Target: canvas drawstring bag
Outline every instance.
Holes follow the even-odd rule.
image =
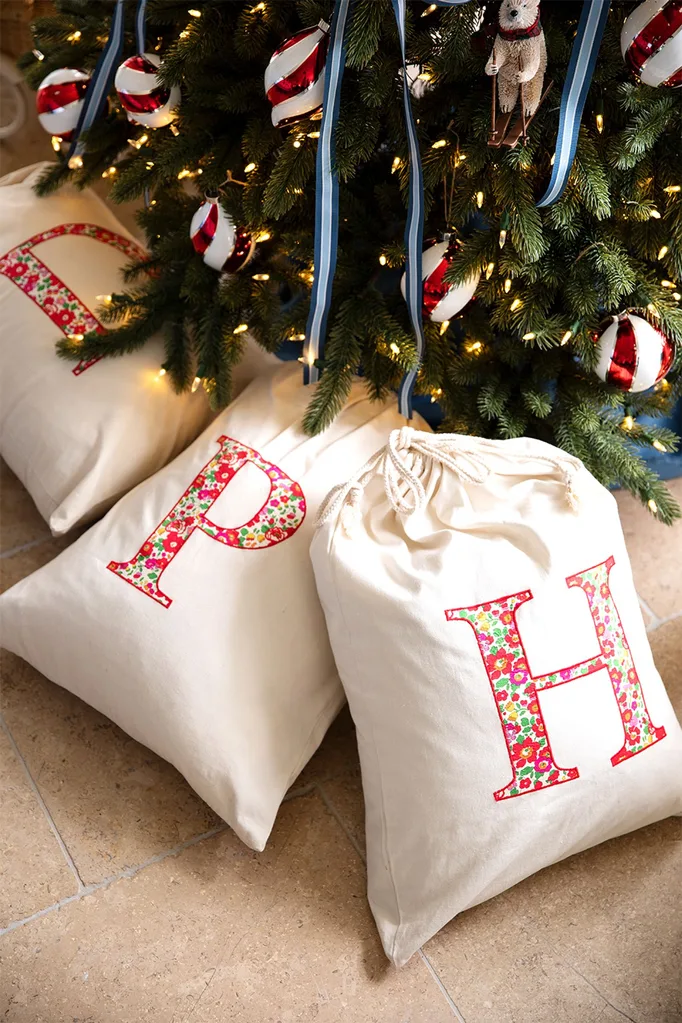
[[[654,664],[643,624],[614,499],[573,456],[529,438],[499,441],[454,435],[430,435],[407,427],[393,432],[387,445],[347,482],[333,489],[321,507],[311,555],[335,659],[357,728],[366,807],[369,898],[387,955],[400,966],[450,919],[557,860],[682,810],[682,732]]]

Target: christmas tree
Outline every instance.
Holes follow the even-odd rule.
[[[527,144],[490,146],[492,78],[484,73],[497,28],[497,4],[439,5],[407,0],[407,59],[424,177],[425,239],[451,238],[445,281],[462,286],[481,273],[474,299],[447,322],[424,319],[425,349],[415,388],[443,408],[443,430],[501,438],[533,435],[578,455],[601,482],[630,488],[665,522],[680,514],[676,503],[640,455],[646,445],[673,451],[678,441],[671,431],[649,422],[668,413],[682,390],[682,375],[676,370],[644,393],[624,392],[595,373],[603,319],[629,309],[682,347],[682,191],[682,91],[642,85],[624,62],[619,41],[623,22],[637,4],[613,3],[583,114],[575,159],[562,197],[551,206],[536,208],[552,174],[560,101],[582,3],[544,1],[541,14],[548,55],[547,94],[527,129]],[[314,271],[316,155],[320,130],[319,110],[276,128],[262,79],[271,57],[288,37],[333,16],[333,0],[191,0],[148,0],[145,50],[161,58],[160,78],[166,86],[179,86],[182,98],[175,119],[157,130],[131,123],[113,89],[107,112],[86,132],[83,157],[55,165],[39,186],[44,194],[68,180],[82,185],[107,177],[114,201],[148,198],[138,217],[149,238],[149,258],[128,269],[129,291],[115,296],[102,314],[111,327],[109,333],[59,341],[60,354],[71,359],[128,353],[162,329],[167,344],[164,368],[178,389],[203,384],[216,408],[230,400],[230,372],[242,353],[248,330],[267,350],[305,342]],[[415,339],[400,285],[405,260],[404,233],[411,170],[403,98],[402,56],[392,0],[353,0],[346,35],[345,71],[335,134],[335,164],[340,179],[338,258],[319,381],[313,388],[304,427],[311,433],[324,429],[342,406],[354,373],[361,370],[371,394],[385,398],[417,362]],[[58,15],[34,23],[35,49],[21,61],[32,88],[58,67],[93,69],[108,36],[114,2],[57,0]],[[222,274],[205,263],[190,241],[190,223],[206,192],[216,192],[224,212],[256,241],[254,257],[238,273]],[[123,58],[135,54],[134,4],[127,4]]]

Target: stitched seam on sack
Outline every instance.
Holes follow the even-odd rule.
[[[403,916],[398,897],[398,893],[390,857],[388,851],[387,834],[388,830],[385,809],[385,794],[384,785],[373,725],[371,729],[373,753],[378,770],[379,784],[381,795],[382,845],[383,858],[387,866],[393,892],[396,913],[398,920],[391,945],[391,958],[395,959],[395,949],[399,932],[403,925]],[[339,609],[347,635],[348,645],[355,663],[356,675],[358,675],[356,651],[350,639],[351,635],[342,603],[336,573],[334,559],[330,557],[330,562],[332,566],[333,583]],[[340,527],[337,519],[329,545],[329,549],[331,549],[336,532]]]

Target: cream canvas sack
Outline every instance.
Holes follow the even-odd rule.
[[[369,898],[387,955],[400,966],[451,918],[564,857],[682,810],[682,733],[653,662],[637,600],[614,498],[577,460],[544,443],[529,439],[491,441],[456,435],[430,436],[405,427],[350,482],[329,494],[310,552],[336,661],[357,729],[366,807]]]
[[[74,364],[58,358],[54,344],[62,335],[84,333],[99,326],[94,314],[108,294],[125,289],[120,268],[145,251],[94,192],[66,187],[46,198],[36,197],[34,186],[49,164],[41,163],[10,173],[0,181],[0,452],[30,493],[54,534],[61,534],[107,510],[120,495],[157,470],[194,439],[212,417],[204,392],[175,394],[167,378],[158,374],[165,357],[162,337],[153,338],[141,349],[120,358]],[[250,341],[246,358],[233,375],[234,395],[264,369],[279,364]]]
[[[180,457],[124,497],[104,518],[53,561],[0,596],[1,643],[116,722],[124,730],[178,767],[192,786],[250,847],[262,850],[284,794],[317,747],[344,700],[328,640],[308,553],[318,507],[332,485],[359,468],[401,421],[394,405],[369,401],[364,383],[356,379],[345,406],[327,430],[312,438],[303,433],[301,419],[311,395],[302,385],[300,365],[291,363],[253,382]]]

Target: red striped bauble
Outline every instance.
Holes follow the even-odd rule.
[[[654,86],[682,87],[682,0],[644,0],[625,21],[621,34],[621,48],[627,63],[645,85]]]
[[[236,227],[232,219],[224,210],[216,194],[206,193],[206,200],[194,214],[190,227],[190,237],[195,251],[201,255],[205,264],[220,272],[235,273],[249,262],[255,249],[255,242],[252,235],[240,228]]]
[[[423,283],[422,306],[423,317],[435,322],[443,322],[452,318],[463,309],[473,297],[480,279],[480,272],[476,273],[463,284],[454,285],[444,281],[444,275],[450,264],[453,256],[459,246],[449,238],[440,242],[428,242],[422,254],[422,279]],[[406,297],[406,273],[401,280],[401,293]]]
[[[120,103],[125,110],[129,121],[151,128],[163,127],[175,119],[181,96],[180,89],[176,86],[168,87],[161,82],[157,73],[162,61],[154,54],[145,53],[130,57],[120,65],[116,73],[114,84]]]
[[[286,39],[273,54],[265,72],[264,82],[266,95],[272,106],[272,123],[276,126],[288,126],[321,110],[324,91],[324,72],[329,40],[329,27],[323,20],[317,26],[309,27]]]
[[[71,140],[82,109],[87,89],[90,82],[90,75],[80,69],[70,68],[61,68],[50,73],[41,82],[36,95],[36,106],[39,120],[42,127],[53,136],[57,136],[66,142]]]
[[[627,312],[613,317],[611,322],[600,335],[595,335],[599,358],[595,370],[599,378],[626,392],[637,393],[649,389],[665,377],[672,365],[674,357],[674,346],[668,337],[642,317]]]

